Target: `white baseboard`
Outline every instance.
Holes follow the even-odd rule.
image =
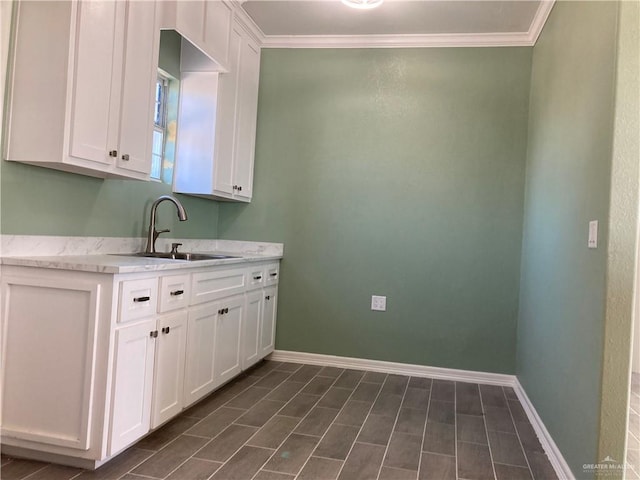
[[[514,387],[517,383],[516,377],[512,375],[500,374],[444,368],[402,363],[318,354],[290,351],[275,350],[269,358],[275,361],[280,361],[347,368],[420,377],[426,377],[440,379]]]
[[[525,390],[517,379],[514,389],[527,416],[534,429],[541,444],[560,480],[576,480],[572,472],[536,410],[527,395]]]
[[[364,370],[387,373],[447,380],[513,387],[556,473],[561,480],[575,480],[574,476],[562,455],[518,380],[516,376],[512,375],[453,369],[366,359],[290,351],[276,350],[269,356],[270,360]]]

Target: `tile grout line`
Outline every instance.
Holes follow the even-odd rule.
[[[507,409],[509,413],[516,435],[519,444],[523,453],[530,474],[532,479],[536,480],[531,467],[527,454],[519,434],[518,429],[516,425],[515,419],[511,410],[510,402],[506,395],[504,387],[502,387],[504,397],[506,401]]]
[[[24,477],[20,477],[21,480],[26,480],[30,477],[33,477],[35,474],[40,472],[46,468],[51,464],[48,463],[46,464],[37,470],[31,473]],[[9,463],[11,463],[10,461]]]
[[[329,425],[328,427],[321,437],[318,443],[307,459],[304,463],[302,467],[296,476],[296,479],[304,469],[309,461],[314,455],[313,454],[317,448],[324,439],[326,435],[330,429],[332,425],[343,425],[335,422],[336,420],[342,412],[353,395],[354,395],[357,388],[362,383],[362,380],[366,374],[365,372],[361,378],[353,389],[351,393],[347,398],[342,406],[339,410],[336,416]],[[336,480],[339,475],[346,462],[347,455],[344,460],[330,459],[343,462],[337,475]],[[334,385],[337,380],[340,376],[335,378]],[[357,438],[357,434],[353,443],[355,444]],[[344,373],[351,369],[344,369]],[[382,384],[380,389],[379,395],[382,390]],[[368,413],[366,418],[365,416],[365,422],[368,417]],[[373,403],[372,406],[369,411],[373,408]],[[320,458],[326,458],[324,457],[317,457]],[[386,379],[388,375],[386,375],[385,378]],[[340,388],[339,386],[334,388]],[[328,391],[324,394],[328,393]],[[364,426],[364,420],[363,423]],[[376,398],[377,400],[377,395]],[[375,399],[374,402],[375,404]],[[349,425],[344,425],[347,426]]]
[[[479,384],[477,384],[478,394],[480,400],[482,415],[485,434],[487,441],[487,445],[489,450],[492,472],[493,470],[494,479],[498,479],[497,478],[491,445],[491,442],[489,438],[488,429],[485,414],[484,403],[482,397],[482,395]],[[504,390],[503,395],[504,397]]]
[[[210,413],[188,429],[189,430],[194,427],[237,397],[246,391],[272,372],[277,370],[277,367],[269,371],[262,377],[257,377],[257,379],[246,387]],[[190,460],[199,452],[224,432],[230,425],[234,424],[234,420],[227,426],[223,430],[213,437],[200,448],[173,469],[163,478],[167,478],[170,476]],[[227,463],[229,459],[233,457],[246,443],[239,448],[224,462],[220,466],[210,477],[214,475],[219,470]],[[188,435],[184,432],[178,435],[172,440],[155,453],[159,452],[178,439],[181,435]],[[282,380],[277,386],[272,389],[272,391],[283,383],[296,372],[280,372],[283,373],[289,373],[289,376]],[[126,472],[133,474],[133,471],[137,466]],[[210,438],[208,437],[202,437],[193,435],[189,435],[200,438]],[[253,375],[248,374],[245,378],[251,377]],[[226,407],[230,409],[235,407]],[[215,391],[211,393],[215,395]],[[247,412],[251,409],[246,409]],[[244,408],[239,410],[245,410]],[[262,400],[261,398],[258,402]]]
[[[254,479],[263,468],[275,455],[282,446],[294,433],[294,432],[300,425],[310,414],[311,412],[318,404],[324,397],[335,383],[339,377],[335,377],[333,381],[329,386],[323,395],[319,396],[320,398],[313,404],[309,410],[298,422],[291,431],[278,446],[274,451],[272,455],[262,464],[251,478]],[[270,418],[274,418],[282,409],[284,409],[289,402],[293,401],[293,398],[299,394],[301,394],[305,387],[309,385],[314,379],[318,377],[317,373],[296,393],[297,394]],[[306,464],[305,462],[298,473],[294,476],[297,476],[302,470]],[[325,378],[332,378],[330,377],[322,377]],[[275,472],[278,473],[284,473],[282,472]],[[307,366],[304,363],[303,366]],[[291,418],[297,418],[296,416]],[[310,453],[309,459],[311,455]]]
[[[431,406],[431,397],[433,389],[433,378],[431,381],[429,393],[429,397],[427,403],[427,408],[425,422],[420,450],[417,475],[415,480],[418,480],[420,476],[420,471],[422,467],[422,460],[426,436],[428,425],[428,421],[429,413]]]
[[[226,461],[224,461],[220,467],[212,476],[219,470],[223,468],[243,447],[248,446],[254,448],[260,448],[268,450],[272,450],[272,449],[265,447],[252,446],[247,444],[254,436],[258,434],[264,425],[262,427],[258,428],[258,430],[229,456]],[[298,392],[277,411],[265,423],[265,425],[273,418],[277,415],[279,411],[286,407],[286,405],[290,402],[313,380],[314,376],[309,380],[305,383],[301,382],[296,383],[303,383],[303,385]],[[272,393],[290,378],[298,371],[306,365],[302,364],[299,368],[293,372],[290,372],[290,375],[279,384],[272,389]],[[284,442],[282,442],[278,447],[274,449],[272,454],[258,469],[254,475],[255,476],[277,451]],[[251,408],[247,409],[247,413],[248,412]],[[298,423],[294,429],[300,424]],[[235,421],[230,424],[234,424]]]
[[[347,454],[336,476],[336,480],[339,478],[350,455],[364,426],[377,400],[382,392],[385,383],[389,377],[389,374],[386,374],[385,380],[383,382],[365,417],[362,424],[359,429]],[[365,372],[354,389],[352,394],[349,398],[354,394],[358,387],[362,383],[362,380],[366,374],[367,371],[363,371]],[[344,406],[346,406],[347,400]]]
[[[156,477],[154,477],[146,475],[139,474],[135,474],[128,472],[127,472],[118,478],[120,479],[124,478],[127,475],[133,475],[137,477],[150,479],[151,480],[163,480]]]
[[[388,439],[379,469],[377,474],[376,479],[379,479],[388,451],[398,420],[403,405],[410,380],[411,376],[407,376],[407,383],[404,389],[400,405],[396,414],[395,420]],[[426,416],[425,418],[425,425],[426,423]]]

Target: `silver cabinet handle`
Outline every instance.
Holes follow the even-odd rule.
[[[125,161],[129,161],[130,157],[129,154],[123,154],[121,158]]]

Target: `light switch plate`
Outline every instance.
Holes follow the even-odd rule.
[[[598,234],[598,223],[597,219],[589,222],[588,248],[593,249],[597,248]]]
[[[371,300],[371,310],[378,311],[386,311],[386,296],[384,296],[372,295]]]

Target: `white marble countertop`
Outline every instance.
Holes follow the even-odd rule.
[[[1,261],[3,265],[21,266],[54,269],[58,269],[111,274],[174,270],[215,266],[274,260],[278,260],[283,257],[279,255],[244,254],[235,258],[217,259],[191,261],[129,256],[121,254],[114,255],[104,254],[92,255],[40,256],[3,257]],[[224,252],[200,252],[198,253],[228,254]]]
[[[188,269],[274,260],[283,258],[283,244],[222,240],[178,240],[185,245],[179,249],[184,252],[230,255],[236,258],[214,259],[192,261],[130,256],[126,254],[144,249],[139,239],[129,239],[86,237],[69,237],[3,236],[2,241],[3,248],[0,264],[10,266],[20,266],[113,274]],[[158,243],[158,251],[169,251],[170,239]],[[36,251],[40,255],[32,255]]]

